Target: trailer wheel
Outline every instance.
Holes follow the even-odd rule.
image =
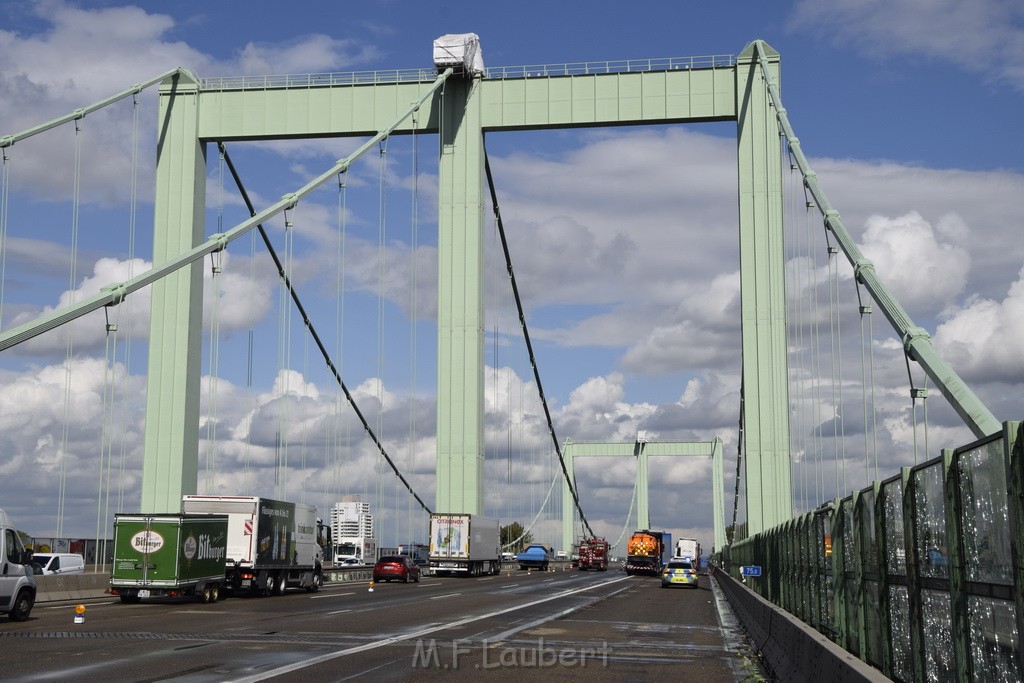
[[[317,592],[321,589],[323,582],[323,578],[321,570],[314,570],[312,578],[311,585],[306,588],[307,592]]]
[[[214,583],[210,588],[211,596],[211,602],[214,603],[218,602],[221,598],[220,593],[220,589],[218,584]]]
[[[212,592],[209,583],[203,587],[200,598],[202,602],[207,604],[212,602]]]
[[[35,599],[29,588],[22,588],[19,593],[9,613],[9,620],[18,622],[27,620],[34,605]]]
[[[268,572],[265,577],[263,586],[262,591],[263,596],[269,596],[273,594],[274,584],[274,575]]]
[[[284,594],[287,587],[287,572],[280,572],[277,576],[273,591],[275,595],[280,595]]]

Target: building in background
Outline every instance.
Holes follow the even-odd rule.
[[[330,512],[330,521],[334,543],[333,559],[336,564],[355,559],[364,564],[373,564],[377,559],[377,543],[374,534],[373,517],[370,513],[370,504],[361,501],[359,496],[349,495],[342,497],[342,501],[335,503]]]

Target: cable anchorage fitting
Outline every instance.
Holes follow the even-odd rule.
[[[863,277],[862,273],[867,272],[874,272],[874,267],[873,262],[867,259],[859,259],[854,264],[854,274],[857,281],[863,284]]]
[[[287,210],[294,209],[298,202],[298,197],[296,193],[289,193],[282,196],[280,200],[288,202],[284,209]]]
[[[909,357],[913,358],[912,349],[913,343],[918,340],[926,340],[931,338],[927,331],[920,327],[911,327],[902,336],[902,340],[905,351]]]
[[[216,246],[213,252],[223,251],[226,247],[228,243],[227,234],[225,233],[214,233],[209,236],[208,241],[215,243]]]
[[[112,297],[111,301],[106,306],[114,306],[119,304],[127,297],[128,293],[125,283],[118,283],[102,287],[100,292],[109,292]]]

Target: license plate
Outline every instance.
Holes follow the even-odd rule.
[[[141,598],[149,598],[150,596],[150,591],[146,589],[140,589],[138,592],[138,597]]]
[[[240,584],[244,587],[249,587],[251,584],[251,580],[249,579],[243,579]]]

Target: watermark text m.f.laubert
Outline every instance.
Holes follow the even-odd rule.
[[[610,651],[607,643],[603,642],[598,646],[583,647],[579,646],[555,648],[541,638],[535,643],[529,643],[513,646],[500,642],[492,643],[486,639],[479,642],[481,661],[471,664],[476,669],[521,668],[585,667],[598,664],[607,668]],[[418,639],[416,643],[412,659],[412,668],[457,669],[468,664],[464,661],[475,649],[469,640],[461,639],[454,640],[448,645],[435,639]]]

